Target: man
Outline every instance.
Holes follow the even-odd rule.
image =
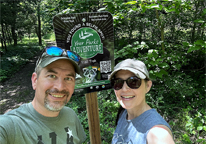
[[[36,66],[35,71],[32,75],[32,86],[35,91],[35,96],[32,102],[21,106],[20,107],[5,114],[0,116],[0,140],[1,144],[68,144],[79,144],[83,142],[86,138],[86,136],[82,126],[77,116],[74,111],[70,108],[65,106],[70,99],[74,91],[75,83],[75,79],[76,73],[79,73],[79,69],[78,65],[79,59],[78,55],[70,51],[67,51],[57,47],[52,46],[45,49],[45,52],[41,56],[37,62]]]

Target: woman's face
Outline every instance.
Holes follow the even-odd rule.
[[[128,110],[131,109],[135,109],[139,107],[141,107],[146,103],[145,98],[145,94],[150,90],[152,83],[153,82],[149,81],[146,83],[145,84],[145,80],[141,80],[141,86],[137,89],[131,89],[124,81],[123,87],[119,90],[114,90],[116,95],[117,100],[121,105],[124,108]],[[124,80],[128,79],[130,77],[135,76],[135,74],[127,70],[119,70],[115,75],[116,78],[120,78]]]

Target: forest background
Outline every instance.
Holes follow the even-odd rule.
[[[0,28],[1,48],[0,46],[1,58],[0,81],[2,84],[6,81],[33,57],[44,48],[46,40],[55,41],[55,37],[53,29],[52,18],[59,13],[73,13],[109,11],[113,16],[115,48],[114,50],[115,56],[115,64],[126,58],[135,58],[145,62],[149,70],[150,75],[153,81],[153,85],[151,90],[147,95],[147,101],[149,105],[157,110],[171,126],[173,130],[175,143],[184,144],[206,144],[206,116],[205,95],[206,45],[206,1],[202,0],[139,0],[135,1],[123,0],[105,0],[97,1],[87,0],[85,1],[79,0],[1,0],[1,23]],[[98,92],[99,114],[102,144],[111,143],[113,132],[114,134],[116,116],[119,105],[112,90]],[[86,108],[85,96],[80,97],[73,97],[67,105],[72,108],[77,112],[87,134],[87,139],[85,143],[89,143],[89,129]]]

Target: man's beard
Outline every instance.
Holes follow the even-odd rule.
[[[46,95],[44,100],[44,104],[45,108],[47,108],[49,111],[58,112],[67,104],[67,99],[69,95],[69,92],[65,91],[66,90],[60,91],[59,91],[55,89],[51,90],[50,89],[46,91]],[[63,103],[62,105],[62,101],[56,101],[52,103],[48,98],[48,96],[51,92],[52,94],[56,93],[60,94],[60,93],[65,95],[66,97],[66,98],[63,102]]]

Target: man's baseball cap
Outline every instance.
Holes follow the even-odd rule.
[[[54,62],[61,59],[65,59],[70,61],[74,67],[76,73],[80,74],[80,69],[77,62],[76,62],[67,56],[66,55],[64,56],[51,56],[49,55],[45,52],[44,52],[39,59],[36,64],[35,70],[36,72],[36,68],[39,66],[43,67],[43,68],[47,66],[53,62]]]
[[[149,80],[149,73],[145,65],[142,61],[133,59],[128,59],[124,60],[117,64],[114,68],[114,70],[109,77],[109,79],[110,81],[117,71],[118,72],[120,70],[128,70],[135,74],[138,77],[142,79],[148,78]]]

